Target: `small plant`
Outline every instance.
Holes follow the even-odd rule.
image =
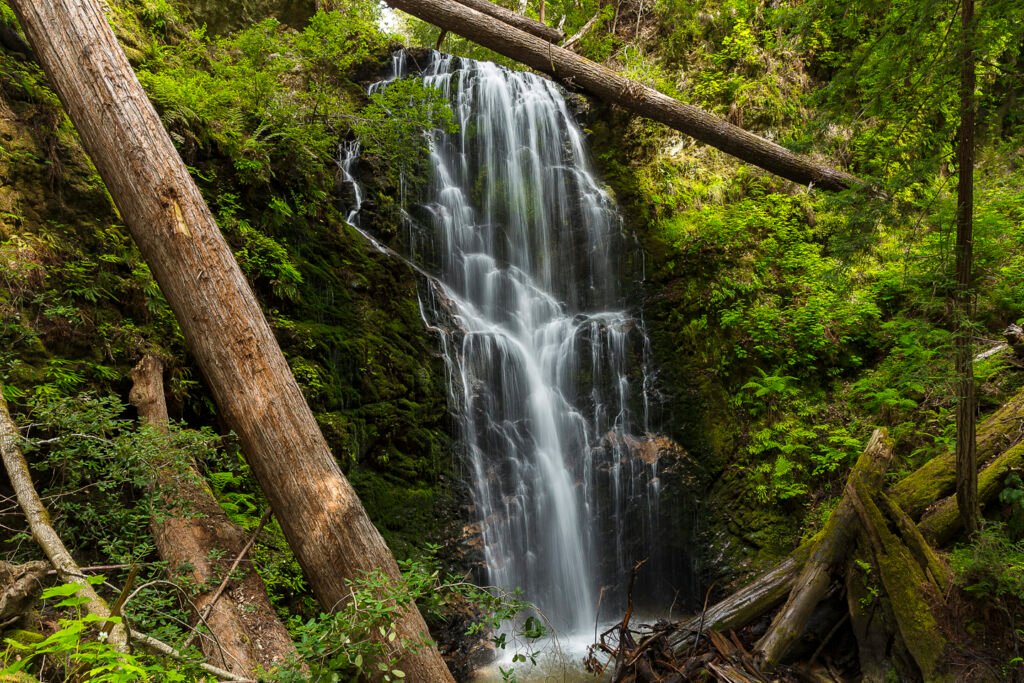
[[[1019,473],[1011,472],[1004,481],[1004,487],[999,496],[999,502],[1006,508],[1007,529],[1013,537],[1018,538],[1024,535],[1024,481]]]
[[[863,585],[864,593],[858,600],[861,610],[866,611],[872,607],[877,601],[881,594],[874,568],[870,562],[858,558],[854,560],[855,567],[863,574]]]
[[[547,635],[548,629],[537,615],[528,615],[513,632],[497,632],[533,608],[516,596],[488,590],[453,577],[444,577],[436,559],[429,555],[426,559],[401,561],[402,579],[397,582],[381,571],[368,572],[350,583],[350,597],[346,604],[336,612],[304,620],[294,617],[289,625],[302,660],[309,668],[312,681],[337,681],[339,676],[366,676],[393,683],[405,679],[407,675],[399,666],[400,653],[414,652],[430,642],[425,638],[408,640],[397,633],[397,622],[406,608],[414,603],[428,619],[443,619],[444,610],[457,601],[471,604],[480,618],[465,633],[470,636],[497,633],[490,637],[496,648],[518,647]],[[536,662],[538,653],[527,645],[513,655],[513,663]],[[295,666],[278,674],[276,681],[307,680]],[[502,674],[505,680],[514,680],[513,668],[504,668]]]
[[[964,591],[986,599],[996,606],[1010,600],[1024,605],[1024,541],[1014,541],[1010,537],[1004,524],[989,523],[981,529],[970,544],[956,549],[952,554],[951,563],[955,572],[957,583],[962,586]]]
[[[47,637],[36,642],[26,643],[10,638],[4,639],[7,649],[0,663],[6,664],[0,675],[16,673],[36,669],[40,674],[44,667],[56,667],[63,672],[63,680],[86,680],[96,683],[126,683],[130,681],[184,681],[189,679],[179,662],[170,668],[155,660],[120,651],[97,637],[101,624],[121,624],[121,617],[103,617],[82,611],[89,599],[78,595],[82,585],[70,583],[47,588],[42,595],[44,600],[58,599],[54,607],[70,615],[58,620],[59,629]],[[89,584],[96,585],[105,582],[102,575],[87,578]]]

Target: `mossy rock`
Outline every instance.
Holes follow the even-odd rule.
[[[5,640],[9,639],[22,645],[28,646],[37,644],[45,640],[45,636],[37,632],[24,629],[13,629],[2,633]]]
[[[0,683],[39,683],[37,678],[24,672],[18,672],[14,673],[0,673]]]

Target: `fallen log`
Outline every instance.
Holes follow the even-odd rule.
[[[950,494],[955,490],[955,455],[948,453],[931,460],[894,485],[880,502],[909,547],[903,548],[909,557],[917,559],[923,581],[935,584],[941,592],[949,583],[949,571],[935,555],[926,540],[942,545],[954,537],[960,528],[956,501]],[[821,534],[803,544],[775,567],[713,606],[702,615],[679,623],[669,638],[674,654],[685,658],[688,647],[706,631],[738,628],[763,615],[780,603],[797,582],[796,575],[801,572],[813,545],[820,539]],[[978,426],[978,452],[980,461],[989,461],[979,474],[979,499],[984,506],[1000,492],[1003,479],[1009,470],[1024,465],[1024,392],[1019,392]],[[855,633],[862,648],[872,651],[885,650],[883,635],[879,633],[871,615],[856,614],[853,598],[849,598]],[[881,667],[871,673],[876,680],[883,680],[889,667]],[[847,588],[850,596],[851,573],[847,571]],[[912,521],[920,519],[915,531]]]
[[[825,595],[832,581],[832,576],[838,568],[844,565],[858,533],[857,512],[850,498],[849,487],[817,538],[784,606],[778,612],[768,630],[755,647],[762,665],[768,670],[780,663],[803,632],[817,605]],[[881,489],[885,472],[893,456],[892,443],[885,430],[879,429],[874,432],[861,456],[849,474],[848,482],[858,481],[869,490]]]
[[[541,21],[537,21],[487,0],[456,0],[461,4],[513,27],[537,37],[549,43],[556,43],[562,40],[566,36],[561,30],[547,25]]]
[[[706,633],[712,631],[722,632],[741,627],[762,616],[785,599],[791,589],[800,570],[809,553],[813,541],[800,547],[778,565],[753,581],[720,601],[700,615],[681,623],[669,638],[670,647],[676,655],[682,657],[693,643]]]
[[[928,507],[918,525],[922,534],[933,544],[941,546],[952,540],[962,529],[955,493]],[[1003,488],[1003,482],[1007,473],[1024,465],[1024,443],[1018,443],[991,461],[978,475],[978,498],[983,509],[995,499]]]
[[[36,490],[26,461],[18,445],[20,434],[10,415],[0,385],[0,455],[19,504],[27,519],[32,536],[56,570],[61,581],[79,586],[78,594],[87,600],[83,606],[87,611],[106,619],[111,619],[112,612],[107,603],[86,579],[50,523],[49,515]],[[107,621],[101,628],[101,638],[105,638],[115,649],[126,653],[128,646],[127,632],[123,624]]]
[[[895,527],[907,548],[912,554],[936,589],[941,594],[945,594],[953,580],[953,575],[950,569],[939,557],[922,533],[921,529],[913,521],[892,499],[883,492],[878,492],[876,496],[878,505]]]
[[[159,513],[151,519],[150,526],[158,552],[172,580],[182,579],[198,591],[190,600],[195,609],[196,626],[208,625],[212,636],[201,639],[201,648],[208,661],[241,677],[254,678],[260,670],[268,671],[291,660],[298,660],[298,655],[290,636],[271,605],[261,578],[250,563],[236,573],[235,565],[229,566],[233,558],[239,558],[247,546],[244,531],[231,522],[192,463],[183,461],[175,452],[160,454],[161,461],[156,463],[156,487],[162,503]],[[132,371],[133,384],[129,397],[145,425],[163,434],[168,433],[168,415],[164,391],[163,364],[156,356],[145,355]],[[215,590],[223,577],[231,581],[229,592]]]
[[[795,585],[814,544],[821,538],[823,531],[803,544],[776,566],[709,608],[703,615],[680,622],[669,639],[676,656],[684,657],[691,644],[705,632],[714,630],[723,631],[741,627],[764,615],[783,601]],[[949,475],[948,488],[952,490],[953,458],[947,455],[933,459],[894,486],[886,499],[903,513],[903,525],[912,520],[907,507],[919,514],[936,500],[925,500],[924,490],[936,495],[945,488],[944,484],[931,485],[930,476],[945,483]],[[978,450],[990,453],[1002,444],[1016,442],[1020,435],[1018,429],[1024,418],[1019,414],[1024,408],[1024,391],[978,427],[983,438]],[[992,461],[979,475],[979,497],[983,505],[992,500],[999,492],[999,484],[1009,469],[1024,464],[1024,443],[1020,443]],[[960,526],[956,503],[948,498],[939,501],[926,515],[918,527],[926,539],[952,539]],[[948,571],[933,564],[930,573],[941,586],[948,583]],[[901,523],[898,517],[894,522],[898,527]]]
[[[854,176],[807,157],[796,154],[775,143],[747,131],[695,106],[683,103],[574,53],[488,16],[454,0],[388,0],[388,4],[444,29],[453,32],[548,75],[572,89],[581,90],[598,98],[667,125],[736,157],[792,181],[831,190],[867,185]]]
[[[937,501],[955,492],[955,453],[946,453],[934,458],[894,485],[890,491],[890,497],[913,519],[919,519],[928,507]],[[977,461],[983,464],[1018,443],[1024,435],[1024,390],[1014,396],[989,417],[980,423],[977,429]]]

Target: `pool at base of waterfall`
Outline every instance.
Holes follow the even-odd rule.
[[[609,670],[602,675],[587,672],[584,663],[592,646],[603,635],[620,622],[602,622],[594,630],[564,634],[553,634],[536,640],[514,639],[508,635],[505,649],[498,649],[494,660],[476,669],[469,680],[475,683],[502,683],[507,680],[513,680],[519,683],[599,683],[609,681],[612,667],[611,656],[595,648],[595,657],[600,664],[607,666]],[[631,624],[636,625],[654,623],[660,619],[653,615],[634,615]],[[608,635],[605,640],[613,649],[617,643],[614,635]],[[515,661],[516,654],[526,656],[526,661]],[[505,677],[503,670],[509,674]]]
[[[588,653],[588,649],[594,642],[594,632],[542,638],[535,641],[508,646],[505,650],[499,650],[495,660],[475,671],[471,680],[475,683],[499,683],[506,680],[501,670],[513,672],[516,681],[523,683],[545,682],[574,683],[591,682],[607,680],[607,676],[601,677],[587,672],[584,667],[584,659]],[[526,662],[514,661],[516,653],[528,657]],[[609,624],[599,627],[599,633],[613,625]]]

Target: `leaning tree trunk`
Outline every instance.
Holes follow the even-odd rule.
[[[198,590],[191,601],[196,611],[196,621],[208,626],[212,637],[204,637],[200,644],[208,661],[242,676],[254,678],[260,669],[268,671],[298,658],[294,644],[270,603],[263,583],[250,562],[240,563],[241,569],[231,572],[232,562],[241,558],[248,548],[243,530],[231,522],[192,463],[182,463],[173,451],[156,455],[162,460],[156,463],[156,489],[165,506],[149,522],[158,552],[172,578],[181,578]],[[157,431],[168,433],[168,416],[164,392],[163,363],[153,355],[146,355],[133,370],[130,399],[144,422]],[[222,592],[219,587],[222,579],[231,581]]]
[[[331,611],[349,598],[346,580],[377,569],[400,581],[398,566],[334,459],[253,294],[202,197],[145,94],[95,0],[12,0],[12,5],[47,76],[61,98],[70,117],[179,322],[187,342],[227,424],[238,434],[244,453],[321,605]],[[434,645],[404,649],[399,665],[412,681],[445,681],[453,679]],[[427,627],[414,605],[396,619],[397,643],[419,643],[428,637]]]
[[[389,4],[549,75],[571,88],[582,90],[598,98],[665,124],[734,156],[790,180],[803,184],[811,184],[830,190],[839,190],[864,183],[854,176],[790,151],[774,143],[727,122],[695,106],[680,102],[638,82],[626,78],[594,62],[486,15],[454,0],[388,0]]]

